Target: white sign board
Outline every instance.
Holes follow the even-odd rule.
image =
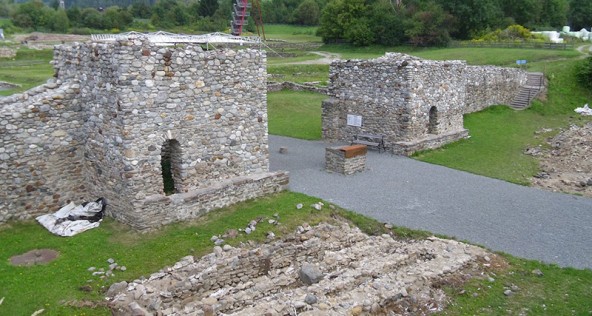
[[[361,127],[362,125],[362,116],[348,114],[347,117],[347,125],[350,126]]]

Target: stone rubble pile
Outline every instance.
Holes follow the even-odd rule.
[[[454,241],[432,237],[425,240],[400,241],[390,235],[368,236],[355,227],[344,224],[339,226],[322,223],[317,226],[301,225],[302,229],[279,240],[251,247],[234,248],[228,245],[214,247],[214,252],[201,258],[185,257],[174,265],[142,279],[114,284],[107,293],[109,304],[114,315],[316,315],[411,314],[436,312],[443,307],[445,296],[443,291],[431,286],[435,282],[461,272],[486,255],[486,251],[478,247]]]
[[[581,194],[585,196],[592,197],[592,161],[589,154],[592,153],[592,121],[581,127],[574,125],[547,141],[551,149],[545,149],[541,147],[527,149],[525,153],[538,157],[541,163],[541,172],[535,176],[532,182],[534,186],[549,190]]]

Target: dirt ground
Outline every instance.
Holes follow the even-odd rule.
[[[34,32],[27,34],[21,34],[15,35],[13,41],[19,43],[26,43],[29,48],[42,49],[51,49],[54,45],[61,44],[67,42],[85,42],[90,40],[90,36],[86,35],[64,34],[56,34],[48,33]]]
[[[592,198],[592,121],[581,127],[574,125],[547,140],[548,146],[541,146],[527,149],[526,153],[539,159],[541,163],[541,172],[532,179],[533,186],[547,190],[577,194]],[[542,129],[536,133],[543,136],[548,133],[552,133],[552,130]]]

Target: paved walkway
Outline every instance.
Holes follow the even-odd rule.
[[[368,171],[349,176],[324,172],[324,157],[325,143],[318,141],[306,141],[270,135],[271,170],[290,170],[290,190],[318,197],[343,207],[388,223],[443,234],[482,245],[496,251],[502,251],[516,256],[579,268],[592,268],[592,199],[530,188],[397,156],[369,151],[367,158]],[[288,148],[288,154],[278,154],[280,145]]]

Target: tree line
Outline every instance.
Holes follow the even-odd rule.
[[[361,46],[372,44],[397,45],[408,43],[419,46],[445,45],[452,39],[466,40],[481,37],[489,33],[515,25],[521,25],[531,30],[553,30],[569,24],[577,31],[585,27],[589,29],[592,25],[592,1],[588,0],[331,0],[322,11],[318,33],[325,42],[346,42]]]
[[[531,30],[547,30],[569,25],[575,30],[592,27],[592,1],[588,0],[261,0],[261,9],[264,23],[274,23],[319,26],[318,35],[322,37],[324,42],[345,42],[357,45],[368,45],[372,44],[395,45],[406,43],[421,46],[443,45],[452,39],[472,39],[511,25],[521,25]],[[59,9],[59,0],[32,0],[22,3],[16,3],[12,0],[0,0],[0,17],[10,17],[14,26],[28,30],[65,32],[69,30],[85,28],[96,30],[123,30],[130,29],[143,30],[160,29],[185,32],[198,31],[207,32],[228,30],[233,0],[65,0],[66,10]],[[254,31],[252,18],[246,30]]]

